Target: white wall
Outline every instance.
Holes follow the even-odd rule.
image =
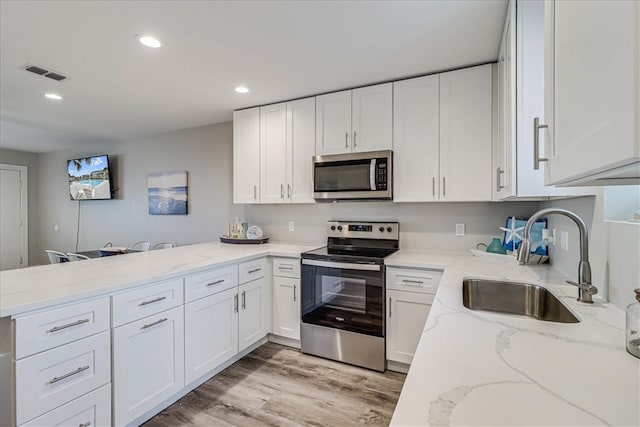
[[[173,241],[179,245],[216,240],[226,232],[228,220],[243,213],[243,207],[232,205],[232,122],[189,129],[112,144],[101,144],[74,150],[66,150],[39,155],[39,184],[40,204],[37,251],[41,263],[45,263],[44,249],[75,251],[78,207],[80,208],[80,229],[78,250],[97,249],[109,240],[116,246],[127,246],[139,240]],[[110,157],[113,178],[118,189],[115,200],[78,202],[69,200],[66,166],[67,159],[107,153]],[[188,171],[189,185],[188,215],[168,216],[148,215],[147,176],[150,172]],[[57,223],[59,231],[53,231]]]

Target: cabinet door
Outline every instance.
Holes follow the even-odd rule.
[[[434,295],[388,290],[387,291],[388,304],[387,311],[387,335],[386,339],[387,347],[387,359],[398,362],[410,364],[412,360],[419,341],[422,334],[429,311],[434,299]]]
[[[113,368],[114,424],[118,426],[128,424],[179,391],[184,387],[184,356],[183,305],[113,329]]]
[[[441,187],[440,200],[449,201],[491,201],[492,165],[491,158],[492,136],[492,64],[444,73],[440,75],[440,163]]]
[[[259,108],[255,108],[233,112],[233,179],[234,203],[256,203],[259,201],[260,157],[260,113]]]
[[[313,193],[312,166],[312,159],[315,154],[315,98],[308,98],[287,103],[287,184],[286,195],[289,201],[295,203],[314,203]]]
[[[238,290],[234,287],[225,291],[198,300],[185,305],[185,384],[189,384],[237,354],[238,350],[238,316],[237,312],[238,306],[237,294]]]
[[[287,109],[285,103],[281,103],[264,107],[260,107],[260,201],[263,203],[281,203],[285,202],[286,195],[287,173],[287,132],[286,113]]]
[[[393,90],[394,94],[394,115],[393,119],[394,127],[394,202],[418,202],[438,200],[439,188],[439,75],[434,75],[395,82]]]
[[[635,1],[556,1],[545,3],[545,39],[550,41],[545,44],[545,63],[547,69],[545,83],[546,94],[545,107],[550,105],[554,108],[545,110],[545,119],[550,127],[551,144],[546,154],[549,159],[546,170],[546,185],[558,184],[640,160],[640,138],[638,134],[638,118],[640,114],[638,68],[640,52],[640,39],[638,35],[640,20],[640,3]]]
[[[300,340],[300,320],[301,322],[299,293],[300,291],[300,279],[295,278],[279,277],[277,276],[273,278],[273,289],[274,293],[273,304],[273,334],[297,340]]]
[[[242,351],[262,338],[267,335],[269,327],[269,305],[270,300],[267,287],[267,281],[264,277],[251,282],[239,286],[239,351]]]
[[[393,149],[393,108],[392,97],[393,83],[386,83],[378,85],[354,89],[352,93],[352,152],[360,152]]]
[[[316,97],[316,154],[319,155],[343,153],[351,152],[351,90],[322,95]]]

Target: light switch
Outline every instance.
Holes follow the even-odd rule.
[[[461,224],[456,224],[456,236],[464,236],[465,234],[465,224],[463,223],[459,223]]]
[[[289,221],[288,224],[288,230],[289,232],[293,232],[294,230],[294,221]]]

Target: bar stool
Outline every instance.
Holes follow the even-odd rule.
[[[50,264],[55,264],[64,262],[68,262],[69,260],[66,254],[62,252],[53,250],[44,250],[47,254]]]
[[[154,245],[152,249],[153,250],[161,249],[172,248],[176,247],[176,244],[172,242],[162,242]]]
[[[149,251],[151,246],[151,242],[149,241],[140,241],[133,244],[129,247],[129,250],[145,251]]]
[[[69,262],[85,260],[91,259],[89,257],[81,254],[73,253],[68,253],[66,254]]]

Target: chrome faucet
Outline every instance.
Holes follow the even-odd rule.
[[[531,243],[530,238],[532,228],[537,219],[548,214],[558,214],[563,215],[573,220],[579,228],[580,236],[580,260],[578,268],[578,282],[568,281],[566,282],[578,287],[578,301],[586,303],[593,303],[592,296],[598,293],[597,288],[591,284],[591,270],[588,258],[588,230],[584,222],[579,216],[572,212],[567,210],[555,208],[547,208],[539,211],[533,214],[526,223],[524,230],[524,237],[519,248],[517,257],[519,264],[524,264],[529,260]]]

